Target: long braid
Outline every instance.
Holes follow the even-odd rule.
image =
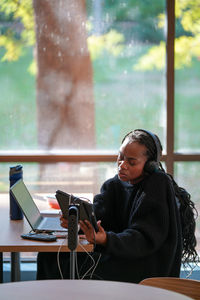
[[[183,264],[189,263],[192,262],[198,262],[199,258],[197,253],[195,249],[197,243],[195,235],[196,222],[197,216],[198,218],[198,213],[194,203],[191,199],[191,195],[183,188],[178,186],[174,179],[173,178],[170,174],[167,174],[170,178],[173,184],[176,196],[178,199],[180,203],[180,214],[182,229],[182,239],[183,243],[182,260]]]

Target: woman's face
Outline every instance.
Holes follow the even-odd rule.
[[[120,148],[118,157],[117,161],[118,165],[118,177],[123,181],[127,181],[131,183],[132,184],[134,184],[138,182],[143,179],[145,175],[143,170],[145,163],[147,160],[146,151],[147,153],[147,148],[143,145],[142,145],[137,142],[130,142],[128,138],[126,138]]]

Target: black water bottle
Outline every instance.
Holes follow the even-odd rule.
[[[23,219],[23,214],[20,207],[19,206],[10,191],[10,219],[13,220],[19,220]],[[10,181],[10,187],[18,181],[18,180],[23,178],[23,172],[21,164],[16,166],[10,167],[9,177]]]

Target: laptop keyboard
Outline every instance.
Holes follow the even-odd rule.
[[[57,230],[64,231],[66,230],[62,227],[61,227],[60,223],[60,219],[56,217],[49,217],[44,218],[39,227],[39,229],[52,230],[52,231]]]

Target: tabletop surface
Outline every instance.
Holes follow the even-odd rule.
[[[44,252],[46,251],[51,252],[57,252],[58,250],[62,252],[69,251],[66,239],[58,239],[54,242],[48,242],[28,240],[22,239],[20,235],[23,233],[28,233],[31,229],[31,228],[24,216],[23,220],[15,221],[11,221],[9,217],[9,194],[0,194],[0,216],[1,224],[0,222],[2,228],[0,238],[0,252],[39,252],[37,251]],[[94,246],[90,244],[85,240],[80,240],[80,244],[82,245],[77,247],[76,251],[84,251],[84,249],[88,251],[92,251]],[[46,208],[46,202],[37,200],[36,203],[40,210],[44,210]]]
[[[106,281],[84,280],[44,280],[42,281],[29,281],[10,283],[5,283],[0,285],[0,291],[1,299],[12,300],[10,299],[21,300],[25,299],[32,300],[44,300],[63,299],[100,300],[122,300],[135,300],[133,299],[142,300],[191,300],[191,298],[177,293],[162,289],[141,285],[129,283]]]

